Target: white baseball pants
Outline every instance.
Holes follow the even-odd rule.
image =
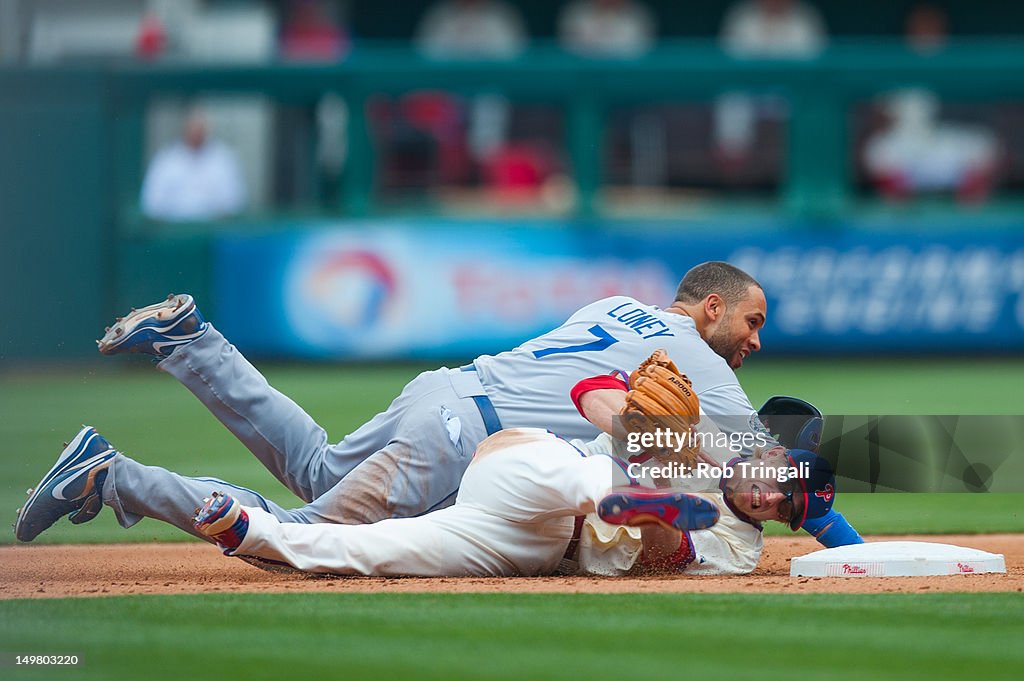
[[[304,571],[343,574],[391,576],[502,576],[551,574],[558,566],[573,532],[574,516],[590,513],[612,486],[626,483],[626,476],[611,458],[604,456],[587,457],[570,443],[540,429],[507,429],[482,442],[464,476],[455,505],[414,518],[387,519],[370,525],[308,524],[284,522],[261,508],[249,507],[250,528],[243,542],[231,555],[253,555],[287,564]]]

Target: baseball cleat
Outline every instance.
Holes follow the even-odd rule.
[[[167,357],[175,348],[203,336],[208,326],[191,296],[186,294],[176,295],[171,294],[164,301],[139,309],[134,309],[125,317],[117,319],[115,324],[105,330],[105,334],[97,343],[100,353],[108,355],[123,353],[145,353],[161,358]]]
[[[217,492],[213,492],[209,498],[204,499],[204,506],[196,510],[193,520],[194,526],[201,534],[212,539],[221,547],[227,549],[237,549],[244,538],[249,526],[249,520],[247,512],[242,508],[240,504],[229,495]]]
[[[718,521],[720,513],[716,505],[705,498],[696,495],[634,487],[619,489],[604,497],[599,504],[597,510],[599,517],[606,522],[619,525],[637,526],[647,523],[655,523],[682,531],[707,529]]]
[[[57,461],[34,489],[28,490],[29,498],[19,512],[14,528],[17,539],[24,542],[30,542],[66,514],[74,525],[87,522],[96,516],[102,508],[101,492],[108,468],[117,451],[93,427],[85,426],[64,449]]]

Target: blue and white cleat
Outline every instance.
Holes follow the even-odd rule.
[[[17,539],[24,542],[30,542],[62,517],[70,514],[71,522],[77,524],[87,522],[96,516],[102,508],[102,487],[111,461],[118,452],[93,427],[85,426],[64,449],[57,461],[34,489],[28,490],[29,498],[25,505],[19,510],[14,529]]]
[[[205,333],[208,326],[198,309],[192,296],[185,294],[177,295],[171,294],[164,301],[139,309],[133,309],[127,316],[117,319],[115,324],[105,330],[105,334],[97,343],[100,353],[108,355],[123,353],[143,353],[165,358],[178,346],[191,342]]]
[[[597,508],[598,516],[606,522],[619,525],[637,526],[649,523],[656,523],[664,527],[683,531],[707,529],[717,523],[721,513],[716,505],[707,499],[697,495],[635,487],[617,489],[602,499]]]

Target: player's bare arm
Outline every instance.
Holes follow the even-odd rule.
[[[644,572],[670,572],[679,570],[681,553],[688,553],[688,545],[683,548],[684,537],[683,533],[677,529],[649,523],[641,526],[641,538],[643,545],[643,551],[637,567]]]
[[[581,412],[585,418],[606,433],[613,434],[614,417],[620,413],[625,404],[626,398],[626,390],[617,388],[592,390],[582,393],[579,402]]]

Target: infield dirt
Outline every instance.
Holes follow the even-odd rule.
[[[768,537],[761,563],[753,574],[733,577],[696,577],[688,576],[625,578],[559,577],[519,578],[406,578],[314,577],[266,572],[234,559],[223,557],[215,547],[200,543],[10,546],[0,548],[0,562],[5,576],[0,586],[0,599],[219,592],[402,592],[611,593],[634,592],[669,593],[791,593],[844,592],[848,593],[1017,592],[1024,590],[1024,534],[998,534],[990,535],[888,536],[874,539],[933,541],[972,547],[1005,555],[1008,574],[910,578],[790,578],[789,559],[821,548],[811,537]]]

